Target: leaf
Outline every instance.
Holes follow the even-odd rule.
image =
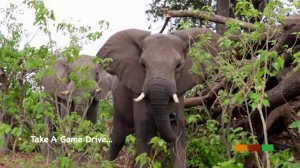
[[[292,123],[291,124],[289,127],[290,128],[298,128],[296,129],[300,130],[300,120],[298,121],[296,121]]]
[[[142,153],[136,157],[135,160],[136,164],[138,164],[142,167],[148,163],[149,163],[149,159],[150,160],[146,153]]]
[[[2,123],[0,123],[0,135],[6,134],[10,132],[11,128],[8,124]]]
[[[195,123],[197,120],[195,116],[196,115],[189,115],[187,119],[187,122],[188,124]]]
[[[161,168],[162,167],[160,162],[154,162],[152,166],[154,167],[152,168]]]
[[[263,102],[262,102],[265,107],[270,107],[270,103],[268,99],[264,99]]]

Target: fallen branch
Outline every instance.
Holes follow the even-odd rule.
[[[261,108],[266,112],[266,116],[267,116],[276,108],[292,100],[293,100],[300,95],[300,73],[293,73],[285,79],[283,80],[275,87],[266,92],[269,101],[270,107],[266,108],[267,107]],[[255,123],[254,128],[255,131],[257,135],[261,135],[263,130],[262,129],[260,115],[257,109],[251,113],[251,119],[252,123]],[[246,120],[241,120],[235,127],[243,126],[244,127],[249,130],[248,119],[244,119]]]
[[[269,50],[271,51],[275,51],[279,53],[282,53],[285,49],[286,48],[282,47],[286,45],[290,47],[294,45],[297,39],[297,38],[294,33],[300,31],[300,24],[298,23],[296,24],[290,24],[284,27],[283,33],[279,36],[277,41],[279,41]]]
[[[195,10],[194,11],[188,10],[167,10],[169,11],[165,11],[165,14],[166,18],[177,17],[190,17],[197,18],[201,20],[206,20],[211,21],[217,23],[224,24],[228,21],[230,20],[234,20],[240,23],[242,28],[251,30],[255,30],[255,28],[254,24],[236,19],[228,17],[226,17],[212,13],[207,12],[203,11]],[[300,15],[291,15],[293,16],[288,16],[284,17],[285,24],[284,22],[283,24],[285,27],[285,29],[291,25],[299,25],[300,21]]]
[[[228,21],[230,20],[234,20],[240,23],[241,27],[245,29],[251,30],[251,31],[255,30],[255,28],[253,24],[236,19],[231,18],[222,16],[207,12],[197,10],[197,11],[182,10],[176,11],[178,10],[168,10],[170,11],[166,11],[165,14],[167,18],[174,17],[190,17],[199,18],[197,19],[212,21],[218,23],[224,24]]]
[[[293,111],[294,113],[298,111],[300,107],[300,101],[292,101],[294,102],[284,104],[278,107],[271,111],[269,116],[268,116],[266,121],[267,125],[267,130],[269,130],[277,120],[281,118],[282,119],[281,122],[284,126],[284,128],[281,128],[282,130],[287,128],[290,123],[292,119],[292,115]],[[259,139],[262,135],[257,135]],[[277,133],[279,133],[278,131]]]
[[[215,99],[216,97],[216,92],[219,92],[217,91],[224,87],[224,81],[222,81],[220,82],[215,83],[213,87],[210,90],[205,96],[196,97],[190,98],[186,98],[184,101],[184,106],[187,107],[199,106],[205,104],[203,103],[210,99]]]

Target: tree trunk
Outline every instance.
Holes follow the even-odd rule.
[[[231,10],[230,7],[230,0],[220,0],[218,1],[217,2],[217,14],[221,16],[228,17],[230,17]],[[217,33],[221,35],[224,35],[225,30],[225,26],[226,25],[222,24],[217,23],[216,28]]]

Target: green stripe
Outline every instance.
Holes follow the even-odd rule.
[[[262,146],[262,149],[263,152],[270,151],[268,152],[274,151],[274,144],[262,144],[261,148]]]

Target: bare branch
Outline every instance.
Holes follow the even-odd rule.
[[[219,90],[224,87],[224,81],[220,81],[222,82],[218,82],[214,84],[214,85],[206,95],[204,96],[190,98],[186,98],[184,101],[184,106],[186,107],[190,107],[203,105],[203,103],[209,99],[214,99],[216,98],[216,94],[215,93]]]
[[[297,32],[299,32],[300,30],[300,25],[299,23],[297,24],[289,24],[284,26],[284,28],[283,32],[278,38],[278,43],[272,47],[270,51],[275,51],[281,53],[284,49],[284,45],[292,46],[295,42],[297,39],[295,35],[292,33]]]
[[[168,10],[170,11],[166,11],[165,14],[168,17],[191,17],[198,18],[202,20],[207,20],[218,23],[224,24],[228,21],[230,20],[234,20],[239,22],[242,28],[247,29],[252,31],[256,29],[255,28],[253,24],[236,19],[231,18],[222,16],[207,12],[197,10],[197,11],[182,10],[178,11],[174,10]]]
[[[164,24],[162,28],[159,33],[163,33],[163,32],[167,25],[170,19],[170,17],[166,17]]]

